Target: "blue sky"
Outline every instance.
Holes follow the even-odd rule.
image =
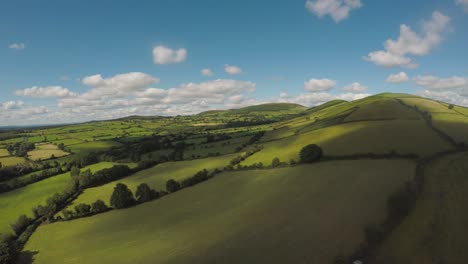
[[[425,0],[406,1],[334,0],[280,1],[161,0],[155,1],[62,1],[16,1],[2,1],[0,8],[0,125],[74,122],[118,117],[132,114],[153,115],[189,114],[216,108],[232,108],[265,102],[288,101],[311,106],[336,98],[351,100],[382,92],[396,92],[413,93],[462,105],[468,105],[468,30],[468,0],[431,1]],[[213,73],[209,76],[201,74],[202,69],[209,69]],[[386,40],[391,40],[390,45],[384,46]]]

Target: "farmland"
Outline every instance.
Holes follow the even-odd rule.
[[[155,259],[160,263],[238,263],[247,259],[256,263],[297,263],[303,261],[318,263],[329,263],[338,252],[349,253],[362,239],[364,226],[384,218],[385,197],[413,176],[414,162],[404,161],[387,161],[333,162],[282,169],[225,173],[208,182],[155,201],[129,209],[63,223],[41,226],[26,247],[26,252],[37,252],[34,263],[126,263],[130,261],[138,263],[150,262]],[[348,173],[359,168],[360,174]],[[310,250],[316,254],[310,255]]]

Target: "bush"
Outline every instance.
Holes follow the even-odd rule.
[[[310,144],[302,148],[302,149],[299,154],[301,163],[311,163],[317,161],[321,158],[323,153],[321,148],[318,146],[314,144]]]
[[[136,193],[135,195],[138,202],[142,203],[147,202],[155,198],[154,195],[155,195],[155,191],[150,188],[147,183],[141,183],[137,188]]]
[[[1,238],[0,239],[0,264],[9,264],[13,263],[17,253],[17,247],[13,236],[6,236]]]
[[[31,224],[33,220],[25,215],[21,215],[17,220],[15,223],[11,224],[11,227],[16,235],[18,236]]]
[[[80,204],[79,204],[74,207],[77,216],[85,216],[89,214],[90,214],[91,210],[91,206],[87,204],[82,204],[84,203]]]
[[[279,159],[280,158],[275,157],[272,161],[271,165],[273,168],[277,167],[281,165],[281,163]]]
[[[111,206],[117,209],[126,208],[131,206],[135,204],[135,200],[131,191],[126,185],[121,183],[117,183],[112,194],[110,202]]]
[[[104,212],[109,210],[109,209],[105,203],[101,200],[99,199],[91,205],[91,213],[96,214]]]
[[[180,188],[180,186],[179,182],[176,181],[172,179],[171,179],[166,182],[166,190],[170,193],[178,191]]]

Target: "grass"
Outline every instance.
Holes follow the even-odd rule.
[[[330,162],[281,169],[224,173],[209,181],[157,200],[130,209],[118,210],[87,218],[41,226],[32,236],[24,249],[28,252],[38,252],[34,257],[36,264],[71,263],[282,263],[330,263],[336,255],[350,253],[363,239],[363,230],[365,226],[382,220],[385,216],[386,198],[412,176],[414,171],[414,163],[405,160],[381,161],[362,161],[350,161]]]
[[[410,106],[414,106],[415,105],[421,110],[430,112],[435,113],[456,113],[452,110],[448,109],[449,108],[440,103],[429,99],[421,98],[402,98],[401,100],[406,104]]]
[[[468,228],[468,198],[466,194],[468,187],[468,152],[447,156],[438,160],[428,166],[424,188],[420,198],[417,202],[415,208],[399,227],[395,230],[379,252],[375,263],[401,263],[416,264],[423,263],[427,264],[448,263],[465,263],[468,258],[466,247]]]
[[[447,134],[451,137],[457,142],[463,142],[468,145],[468,116],[457,114],[447,114],[437,113],[432,115],[433,117],[433,125]]]
[[[356,122],[333,126],[294,136],[279,140],[263,143],[264,149],[244,161],[242,165],[249,165],[255,163],[261,162],[265,165],[270,165],[273,158],[278,157],[281,161],[288,162],[292,159],[299,161],[298,153],[305,146],[309,144],[317,144],[322,147],[325,155],[347,155],[372,153],[381,154],[389,153],[393,150],[400,154],[406,154],[413,153],[421,155],[427,155],[450,148],[449,144],[443,140],[435,133],[427,127],[423,120],[396,120],[394,121],[384,121]]]
[[[121,145],[120,143],[112,141],[93,141],[95,142],[90,142],[79,144],[77,144],[69,146],[69,147],[73,152],[78,153],[89,152],[106,150],[111,148],[113,147],[117,147]]]
[[[368,120],[377,119],[420,119],[420,115],[414,111],[413,111],[402,105],[395,100],[381,100],[379,101],[373,102],[362,106],[345,119],[345,121]]]
[[[137,187],[140,183],[146,183],[157,190],[165,190],[167,180],[171,179],[180,180],[193,176],[195,173],[204,169],[211,170],[218,168],[222,169],[229,164],[229,162],[237,155],[226,155],[222,156],[188,161],[171,162],[163,163],[149,169],[141,171],[133,175],[126,178],[97,187],[87,189],[75,200],[73,204],[85,203],[90,204],[94,202],[98,199],[103,199],[108,205],[113,189],[118,181],[129,186],[132,191],[135,192]]]
[[[52,144],[38,144],[37,146],[36,144],[36,149],[28,152],[28,158],[32,160],[45,160],[49,159],[53,156],[57,158],[69,155],[70,154],[66,152],[59,149],[56,145]]]
[[[10,232],[10,224],[17,220],[20,215],[24,214],[32,216],[32,208],[40,204],[44,204],[49,197],[56,193],[64,190],[70,182],[70,173],[64,173],[26,186],[9,192],[0,194],[0,208],[1,212],[0,223],[0,233],[5,233]],[[93,171],[97,171],[105,168],[112,167],[115,163],[107,162],[102,162],[86,167]]]
[[[5,157],[10,156],[9,152],[5,149],[0,149],[0,157]]]
[[[3,167],[10,166],[14,166],[20,164],[22,164],[26,162],[26,159],[22,157],[11,156],[9,157],[1,157],[0,159],[0,163],[1,163]]]

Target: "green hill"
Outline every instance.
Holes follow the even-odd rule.
[[[373,257],[364,263],[464,263],[466,259],[466,201],[468,166],[468,109],[412,95],[385,93],[350,102],[335,100],[312,108],[286,103],[267,104],[231,110],[205,112],[197,115],[159,118],[130,117],[121,119],[39,129],[20,133],[0,142],[2,149],[18,141],[62,143],[71,155],[49,162],[64,166],[89,153],[97,153],[100,161],[131,162],[155,161],[159,164],[116,181],[109,181],[81,191],[75,200],[67,204],[69,209],[80,203],[90,203],[102,198],[107,204],[116,182],[124,183],[134,192],[138,184],[146,183],[157,190],[165,189],[167,179],[184,180],[201,170],[226,169],[211,179],[156,200],[132,207],[69,221],[45,222],[33,233],[22,254],[23,263],[75,263],[333,263],[336,256]],[[22,213],[64,188],[65,176],[59,175],[0,195],[8,198],[0,212],[9,216],[2,223],[3,232],[8,232],[8,225]],[[384,234],[381,242],[369,247],[369,238],[378,233],[369,233],[369,227],[380,226],[388,218],[391,198],[404,188],[410,189],[415,199],[414,203],[404,201],[410,208],[409,214]],[[298,164],[300,149],[309,144],[317,144],[323,151],[322,159],[314,164]],[[362,248],[367,246],[373,254],[364,255]]]

